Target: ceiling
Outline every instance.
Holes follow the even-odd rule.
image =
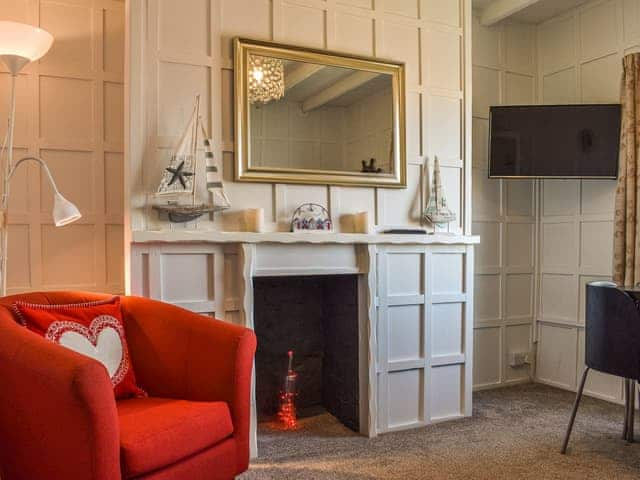
[[[543,22],[553,17],[561,14],[584,3],[589,0],[538,0],[538,1],[510,16],[509,19],[525,23],[535,24]],[[505,4],[504,0],[472,0],[474,9],[481,13],[488,5],[496,1],[499,1]]]

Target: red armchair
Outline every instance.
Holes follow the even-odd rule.
[[[122,309],[130,354],[139,385],[149,393],[149,397],[115,401],[107,370],[98,362],[52,343],[26,330],[15,322],[9,307],[16,298],[35,303],[75,303],[104,299],[108,295],[76,292],[42,292],[0,298],[0,479],[5,480],[110,480],[127,479],[164,480],[231,479],[248,468],[251,372],[256,344],[255,334],[248,329],[202,316],[171,305],[140,297],[122,297]]]

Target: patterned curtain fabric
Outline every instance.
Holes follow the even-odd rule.
[[[640,205],[640,52],[624,56],[623,63],[623,72],[621,89],[622,119],[620,147],[619,170],[615,199],[613,275],[613,282],[624,285],[635,285],[640,283],[640,219],[638,218]]]

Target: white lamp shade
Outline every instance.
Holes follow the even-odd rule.
[[[29,59],[32,62],[44,56],[51,47],[54,39],[52,35],[46,31],[37,27],[31,25],[9,21],[0,21],[0,55],[13,55]]]
[[[71,223],[81,218],[82,216],[77,207],[71,202],[65,198],[59,193],[54,194],[53,219],[57,228]]]

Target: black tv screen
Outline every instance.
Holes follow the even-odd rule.
[[[508,106],[493,106],[490,111],[489,176],[500,178],[522,177],[587,178],[617,178],[621,112],[621,106],[617,104],[600,104],[596,105]]]

